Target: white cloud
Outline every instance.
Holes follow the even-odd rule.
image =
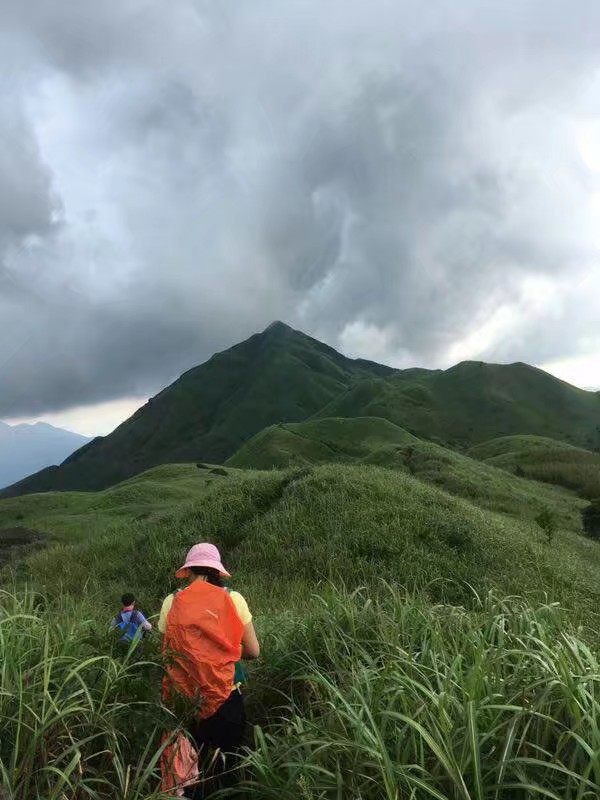
[[[41,416],[31,416],[12,418],[4,420],[9,424],[44,422],[62,428],[91,437],[108,435],[120,424],[128,418],[146,402],[147,398],[124,398],[117,400],[95,405],[71,408],[62,412],[48,413]]]
[[[600,391],[600,348],[596,352],[540,365],[542,369],[571,384],[584,389]]]
[[[578,143],[580,152],[587,166],[594,171],[600,174],[600,118],[594,118],[579,124]]]
[[[394,336],[392,331],[380,328],[371,324],[366,324],[360,319],[345,326],[339,337],[339,345],[342,352],[350,358],[367,358],[400,369],[413,365],[409,354],[404,352],[398,352],[394,345]]]

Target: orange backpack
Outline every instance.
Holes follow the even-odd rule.
[[[195,581],[183,590],[175,594],[171,608],[167,616],[165,634],[163,638],[163,651],[165,658],[166,672],[163,682],[163,698],[167,701],[177,692],[198,703],[198,718],[203,719],[213,715],[231,694],[234,684],[235,664],[241,657],[242,650],[241,643],[244,626],[228,593],[221,588],[204,581]]]

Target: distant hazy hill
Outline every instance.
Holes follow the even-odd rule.
[[[417,437],[462,450],[495,437],[518,434],[531,434],[548,437],[591,449],[600,449],[600,394],[580,390],[526,364],[498,365],[467,361],[445,371],[418,369],[399,371],[367,361],[351,360],[316,340],[281,323],[277,323],[184,374],[107,437],[93,440],[57,468],[44,470],[1,493],[6,497],[36,491],[104,488],[161,463],[194,461],[224,462],[254,435],[273,424],[303,422],[310,419],[374,417],[388,421]]]
[[[60,463],[89,440],[84,436],[43,423],[38,423],[31,425],[24,424],[13,426],[0,422],[0,487],[7,486],[47,466]]]

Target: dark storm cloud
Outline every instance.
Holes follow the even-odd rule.
[[[118,4],[7,2],[1,63],[10,67],[10,101],[2,110],[0,176],[0,416],[14,416],[153,391],[208,355],[280,317],[339,345],[353,326],[386,331],[386,357],[434,365],[447,362],[454,344],[477,331],[500,306],[521,303],[523,282],[541,279],[560,283],[566,274],[597,269],[597,248],[587,204],[595,182],[576,149],[574,131],[579,121],[599,113],[600,84],[592,82],[600,64],[600,8],[583,1],[577,14],[559,2],[434,4],[385,2],[277,3],[183,2],[170,5],[130,0]],[[543,304],[529,320],[513,319],[511,329],[486,349],[490,357],[519,349],[519,358],[557,357],[576,350],[582,335],[549,334]],[[361,355],[373,355],[365,338]]]

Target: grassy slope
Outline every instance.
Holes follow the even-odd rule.
[[[318,412],[317,417],[336,417],[375,416],[385,418],[421,437],[463,448],[505,434],[538,434],[597,449],[600,445],[600,394],[578,389],[526,364],[498,365],[476,362],[465,362],[443,372],[423,372],[415,378],[413,374],[402,373],[386,378],[363,382],[349,389]]]
[[[376,418],[339,418],[315,420],[303,423],[272,426],[251,439],[227,462],[230,466],[257,469],[280,468],[330,462],[371,464],[400,470],[469,500],[484,508],[532,519],[544,508],[551,508],[566,526],[577,529],[579,525],[579,512],[582,505],[570,493],[524,479],[430,442],[423,441],[385,420]]]
[[[564,442],[546,437],[531,435],[515,435],[495,438],[481,443],[470,448],[469,453],[472,457],[484,460],[490,460],[505,456],[515,459],[521,456],[525,456],[533,452],[545,454],[557,451],[562,451],[566,453],[584,453],[589,454],[590,451],[586,451]]]
[[[275,422],[304,420],[357,380],[368,376],[389,374],[394,370],[365,361],[348,359],[331,348],[280,323],[276,323],[265,331],[213,357],[204,364],[191,370],[156,396],[108,437],[96,440],[80,450],[61,467],[46,470],[17,485],[5,494],[70,489],[90,490],[106,487],[158,464],[200,460],[220,463],[233,453],[245,440],[264,427]]]
[[[22,573],[50,599],[48,611],[21,598],[0,597],[0,616],[3,620],[0,761],[11,764],[17,741],[16,770],[7,769],[4,787],[17,800],[38,796],[60,796],[62,774],[73,763],[71,741],[98,734],[78,746],[85,769],[72,780],[89,781],[102,800],[126,796],[120,785],[128,763],[142,765],[127,774],[131,797],[153,798],[157,779],[145,768],[167,721],[159,703],[160,671],[149,666],[126,668],[104,655],[110,647],[104,630],[123,590],[134,589],[146,614],[155,615],[165,594],[175,586],[173,574],[191,543],[206,537],[218,544],[234,574],[233,585],[248,597],[263,646],[263,658],[252,668],[249,695],[253,719],[264,721],[267,736],[259,738],[249,763],[251,797],[291,800],[301,796],[398,800],[398,788],[414,786],[413,797],[494,797],[496,783],[532,780],[554,791],[553,797],[577,798],[578,774],[587,775],[588,752],[597,752],[595,687],[578,676],[599,674],[594,654],[571,637],[580,622],[591,641],[600,634],[600,546],[564,526],[550,547],[531,521],[488,511],[400,471],[379,466],[327,465],[261,472],[231,470],[221,478],[187,465],[164,466],[102,493],[31,496],[0,502],[0,520],[20,513],[29,525],[35,517],[44,528],[70,538],[82,519],[94,520],[95,536],[32,555]],[[484,599],[488,589],[559,600],[569,616]],[[551,765],[518,761],[525,752],[545,759],[538,747],[553,752]],[[40,766],[33,740],[45,751],[51,730],[50,767]],[[530,482],[531,494],[544,490],[580,505],[569,494]],[[577,743],[563,738],[577,709]],[[479,474],[510,475],[472,461]],[[592,796],[600,784],[600,770],[588,785]],[[473,501],[481,501],[480,484],[472,483]],[[522,511],[521,501],[513,494],[512,513]],[[145,655],[159,657],[151,639]],[[561,737],[560,759],[572,773],[557,770]],[[133,699],[146,700],[150,706],[129,706]],[[429,601],[465,604],[467,610]],[[420,791],[426,783],[438,796]]]
[[[379,449],[418,442],[419,440],[401,428],[383,419],[370,417],[346,418],[329,418],[294,424],[279,424],[263,430],[243,445],[227,462],[229,466],[259,469],[282,468],[290,466],[332,461],[350,461],[367,457]]]
[[[158,514],[145,519],[118,518],[110,494],[95,508],[97,532],[103,524],[105,532],[73,545],[59,545],[31,556],[30,567],[36,583],[53,593],[61,582],[66,591],[77,594],[85,582],[107,612],[127,583],[137,589],[148,611],[156,611],[162,595],[173,587],[173,570],[189,546],[199,538],[210,538],[223,548],[241,586],[247,587],[260,611],[287,602],[297,588],[303,595],[321,579],[343,580],[350,588],[367,583],[374,591],[380,579],[409,586],[429,585],[433,597],[465,600],[470,592],[459,582],[466,581],[481,591],[493,586],[506,593],[546,590],[554,597],[582,610],[596,607],[600,596],[600,547],[564,526],[551,548],[544,544],[542,535],[530,521],[490,512],[407,475],[379,467],[327,465],[309,469],[266,472],[235,472],[213,484],[198,500],[180,500],[166,513],[158,500]],[[71,533],[73,524],[68,508],[48,509],[46,518],[35,509],[38,521],[58,533]],[[75,517],[80,520],[82,498],[75,497]],[[150,473],[147,479],[151,494],[157,489]]]
[[[544,508],[552,509],[565,529],[580,531],[580,511],[584,503],[565,490],[517,477],[504,470],[477,461],[432,443],[424,442],[384,420],[366,419],[321,420],[307,423],[276,426],[258,434],[231,459],[227,468],[231,478],[238,475],[237,467],[261,469],[335,462],[382,466],[406,473],[472,502],[481,508],[531,520]],[[0,529],[21,526],[49,533],[60,540],[84,539],[113,525],[133,523],[167,514],[181,504],[202,500],[207,493],[217,489],[228,479],[190,464],[158,466],[136,477],[97,493],[73,492],[52,492],[7,499],[0,502]]]
[[[0,542],[2,528],[20,526],[51,534],[53,538],[65,542],[90,538],[112,526],[131,523],[170,512],[181,504],[199,499],[223,478],[212,474],[208,470],[198,470],[193,464],[158,466],[140,475],[97,493],[75,492],[50,492],[7,499],[0,502]]]
[[[600,455],[549,438],[532,436],[513,436],[494,439],[471,448],[468,454],[475,458],[480,459],[490,465],[501,468],[526,478],[560,485],[576,491],[582,496],[589,499],[600,497]]]

